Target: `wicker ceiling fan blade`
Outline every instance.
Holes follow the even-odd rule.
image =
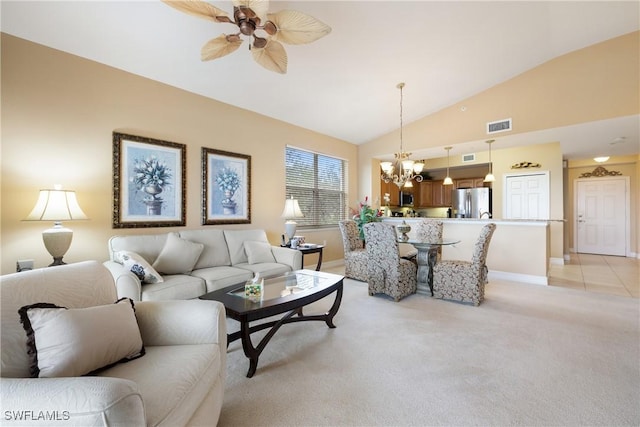
[[[268,14],[268,20],[275,24],[277,30],[273,39],[289,44],[305,44],[310,43],[330,33],[332,28],[312,16],[300,12],[289,10],[285,10],[272,14]]]
[[[266,21],[269,5],[269,0],[233,0],[234,7],[240,7],[240,6],[251,9],[260,19],[262,23]]]
[[[235,35],[229,36],[223,34],[206,43],[201,50],[201,60],[206,61],[216,59],[227,55],[238,49],[242,43],[242,39]]]
[[[266,69],[282,74],[286,74],[287,70],[287,63],[288,61],[286,52],[282,44],[273,40],[269,40],[264,48],[259,48],[253,47],[251,50],[254,60]]]
[[[216,22],[229,22],[229,15],[224,11],[202,0],[161,0],[166,4],[178,10],[187,14]]]

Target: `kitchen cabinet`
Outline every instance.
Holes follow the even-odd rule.
[[[429,207],[433,206],[433,181],[423,181],[419,183],[413,183],[416,187],[414,205],[418,208]]]
[[[432,195],[433,193],[432,202],[432,206],[437,207],[451,207],[451,191],[454,186],[452,185],[444,185],[442,180],[437,181],[432,181]]]
[[[389,194],[390,198],[389,206],[396,207],[400,205],[400,201],[399,196],[400,196],[400,192],[397,186],[391,182],[385,184],[383,180],[381,183],[381,187],[380,202],[381,206],[385,206],[384,196],[386,192]]]
[[[485,185],[484,181],[484,177],[479,177],[481,178],[475,178],[459,179],[455,180],[454,184],[456,189],[463,188],[473,188],[484,187]]]

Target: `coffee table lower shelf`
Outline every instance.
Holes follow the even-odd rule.
[[[343,293],[343,276],[307,270],[301,270],[283,278],[269,279],[265,285],[265,289],[269,287],[281,287],[288,280],[291,284],[291,278],[293,274],[305,276],[305,279],[311,278],[319,281],[318,285],[298,292],[274,298],[254,302],[238,295],[239,290],[244,288],[244,284],[231,286],[203,295],[201,299],[217,300],[225,305],[226,315],[240,323],[240,331],[234,332],[227,335],[227,345],[232,342],[241,339],[244,353],[249,360],[249,368],[246,376],[250,378],[256,373],[259,357],[271,339],[283,324],[307,321],[324,321],[329,328],[336,328],[333,319],[339,309]],[[305,315],[302,308],[323,298],[335,292],[335,298],[330,310],[323,314]],[[270,329],[257,345],[252,344],[251,334],[266,329]],[[285,313],[280,319],[252,325],[252,322]]]

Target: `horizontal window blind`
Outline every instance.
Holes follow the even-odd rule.
[[[341,159],[291,147],[286,147],[285,156],[286,178],[286,197],[297,199],[305,218],[295,219],[299,227],[312,227],[335,226],[341,220],[346,219],[347,205],[347,185],[346,181],[347,173],[347,162]]]

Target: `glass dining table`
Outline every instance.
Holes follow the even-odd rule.
[[[435,241],[423,240],[410,240],[407,242],[415,247],[418,252],[416,257],[417,265],[417,293],[425,294],[429,291],[433,297],[433,268],[437,262],[439,249],[443,246],[454,245],[461,242],[461,240],[451,239],[440,239]]]

